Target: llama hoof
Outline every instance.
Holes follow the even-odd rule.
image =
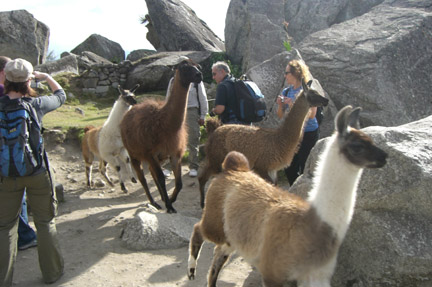
[[[137,181],[133,176],[131,179],[132,183],[137,183]]]
[[[155,208],[159,210],[163,208],[158,204],[156,202],[152,202],[151,205],[155,207]]]
[[[121,184],[121,189],[124,193],[128,193],[128,191],[123,182]]]
[[[171,213],[169,214],[173,213],[177,213],[177,211],[171,206],[172,207],[167,207],[167,213]]]
[[[190,280],[194,280],[195,278],[194,272],[195,274],[195,268],[190,268],[188,274],[189,281]]]

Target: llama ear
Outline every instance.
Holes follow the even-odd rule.
[[[335,118],[335,127],[337,131],[340,135],[345,135],[347,131],[348,123],[348,118],[350,115],[352,108],[352,106],[348,105],[347,105],[338,112]]]
[[[122,95],[124,94],[124,89],[120,87],[122,86],[118,85],[118,90],[121,96]]]
[[[306,92],[309,90],[310,85],[312,81],[309,81],[306,85],[305,79],[303,78],[301,79],[303,91]]]
[[[361,107],[356,107],[358,108],[353,109],[350,114],[349,117],[348,122],[349,120],[348,125],[357,129],[360,129],[359,116],[362,109]]]
[[[134,85],[136,86],[129,92],[134,93],[137,89],[139,87],[141,86],[138,84]]]

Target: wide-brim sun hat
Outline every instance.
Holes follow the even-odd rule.
[[[32,78],[33,74],[33,67],[31,63],[23,59],[19,58],[13,60],[8,62],[5,66],[4,70],[6,79],[11,82],[25,82]]]

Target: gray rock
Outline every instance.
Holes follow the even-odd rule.
[[[50,33],[48,26],[37,20],[30,13],[25,10],[17,10],[13,11],[0,12],[0,55],[7,56],[13,59],[16,58],[24,58],[35,66],[44,63],[48,48],[49,35]]]
[[[432,37],[424,35],[432,32],[432,12],[422,7],[427,1],[411,1],[411,6],[407,7],[397,3],[392,6],[384,3],[377,6],[368,13],[306,37],[300,44],[299,49],[304,59],[329,94],[338,109],[348,104],[363,107],[362,118],[363,126],[375,125],[388,126],[403,124],[420,119],[432,114],[432,108],[430,98],[430,92],[432,88],[432,64]]]
[[[47,62],[43,64],[36,66],[35,65],[35,70],[48,73],[52,75],[54,75],[62,73],[68,73],[79,74],[78,64],[78,60],[76,55],[72,54],[69,55],[54,61]]]
[[[269,1],[255,0],[248,1],[238,0],[231,0],[226,17],[225,35],[226,49],[228,55],[232,62],[236,64],[241,64],[244,71],[248,70],[252,67],[286,50],[282,43],[287,39],[287,35],[284,29],[284,0],[273,0]]]
[[[198,63],[201,63],[210,57],[211,52],[183,52],[161,52],[148,57],[133,63],[128,75],[126,85],[128,87],[132,87],[137,84],[141,84],[137,91],[140,92],[144,92],[162,90],[166,90],[170,79],[174,73],[172,67],[181,61],[180,57],[184,56],[188,57]]]
[[[188,245],[190,236],[192,232],[194,224],[198,222],[198,219],[184,216],[180,214],[172,214],[144,211],[137,214],[134,219],[128,221],[122,235],[122,240],[126,245],[127,248],[133,250],[146,250],[171,249],[183,247]]]
[[[362,129],[382,148],[389,154],[387,165],[379,170],[365,170],[359,185],[355,212],[345,240],[339,252],[337,268],[331,284],[335,287],[350,286],[432,286],[432,215],[430,189],[432,182],[432,148],[429,143],[432,136],[432,115],[421,120],[400,126],[387,128],[375,126]],[[323,149],[326,138],[317,143],[310,155],[304,175],[297,180],[290,191],[305,197],[310,188],[314,169],[319,152]]]
[[[130,61],[136,61],[142,58],[152,55],[156,53],[156,51],[152,50],[142,49],[138,49],[140,50],[135,50],[129,53],[126,59]]]
[[[285,4],[285,19],[289,24],[287,28],[288,33],[293,39],[293,43],[299,43],[307,36],[317,31],[323,30],[328,28],[335,24],[343,22],[364,14],[370,11],[375,6],[385,1],[383,0],[328,0],[324,1],[310,0],[287,0]]]
[[[79,55],[83,52],[89,51],[112,62],[118,63],[125,60],[125,52],[122,48],[121,45],[106,38],[100,35],[96,34],[91,34],[87,39],[72,50],[70,52]]]
[[[158,51],[207,51],[220,52],[224,50],[224,44],[222,40],[210,30],[206,23],[198,18],[194,11],[182,2],[178,0],[146,0],[149,15],[147,17],[157,35],[156,40],[152,42],[155,33],[151,30],[153,37],[147,37]]]

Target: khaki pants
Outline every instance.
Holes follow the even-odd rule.
[[[20,212],[22,198],[25,188],[27,193],[27,199],[32,211],[34,221],[37,231],[39,265],[42,273],[43,278],[46,283],[54,282],[62,275],[64,266],[63,258],[60,251],[54,217],[56,213],[57,203],[54,190],[48,172],[43,173],[32,176],[13,178],[6,177],[0,178],[0,286],[12,286],[12,279],[17,252],[17,242],[18,216]],[[28,272],[26,269],[21,272]]]
[[[194,169],[198,170],[199,164],[199,150],[200,130],[200,126],[198,122],[200,116],[198,112],[198,107],[188,108],[187,110],[186,123],[188,127],[188,146],[189,154],[188,158],[189,162],[189,169]]]

